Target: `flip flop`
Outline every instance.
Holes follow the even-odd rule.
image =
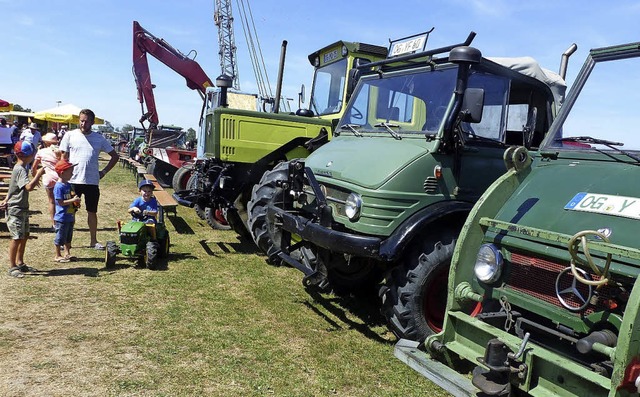
[[[24,273],[22,273],[18,267],[11,267],[8,272],[9,276],[17,278],[23,278],[25,277]]]
[[[99,243],[96,243],[92,248],[91,246],[89,247],[94,249],[97,250],[104,250],[105,248],[102,244],[98,242]]]
[[[59,258],[55,258],[54,261],[58,263],[65,263],[70,262],[70,259],[68,258],[63,257]]]

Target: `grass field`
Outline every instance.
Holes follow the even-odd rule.
[[[49,230],[45,192],[41,188],[31,193],[31,238],[27,245],[26,262],[42,271],[19,280],[6,276],[8,237],[6,231],[0,232],[0,260],[5,268],[0,284],[0,396],[433,396],[447,394],[393,357],[394,336],[387,331],[374,300],[347,298],[330,295],[310,296],[301,285],[302,274],[293,268],[269,266],[253,245],[242,241],[231,231],[214,231],[189,208],[179,207],[177,217],[170,217],[167,223],[172,242],[169,260],[161,271],[133,268],[134,263],[120,259],[115,270],[104,269],[104,253],[86,247],[89,241],[85,210],[78,211],[72,253],[78,257],[76,262],[58,263],[53,262],[53,233]],[[100,241],[117,240],[116,219],[127,220],[126,208],[137,194],[134,175],[118,165],[102,180],[98,237]]]

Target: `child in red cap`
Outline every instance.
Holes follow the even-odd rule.
[[[29,234],[29,192],[39,185],[40,179],[45,172],[43,168],[38,169],[30,182],[28,167],[32,161],[36,151],[34,146],[26,141],[19,141],[14,146],[14,153],[17,159],[12,171],[8,193],[4,200],[0,202],[0,209],[7,209],[7,225],[11,239],[9,245],[9,275],[13,277],[22,278],[26,272],[33,272],[37,270],[24,264],[24,254]]]
[[[75,213],[80,202],[81,198],[75,195],[69,182],[73,174],[73,170],[74,164],[70,163],[67,159],[61,158],[55,165],[55,170],[59,177],[53,188],[53,195],[55,202],[55,212],[54,216],[55,228],[56,233],[54,238],[55,252],[54,262],[68,262],[72,259],[70,251],[74,225],[75,221]],[[61,247],[64,247],[64,254],[62,256]]]

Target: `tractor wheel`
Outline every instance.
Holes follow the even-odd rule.
[[[107,241],[106,243],[105,258],[105,267],[108,269],[113,268],[115,265],[116,259],[118,252],[118,248],[117,244],[113,241]]]
[[[192,170],[192,166],[190,165],[188,166],[183,166],[178,169],[175,173],[172,179],[172,187],[175,192],[186,190],[188,185],[188,182],[190,178]]]
[[[207,222],[207,224],[216,230],[230,230],[231,227],[225,218],[221,209],[214,209],[206,206],[204,213],[205,213],[205,219]]]
[[[332,255],[332,260],[338,260],[340,263],[333,263],[327,271],[329,283],[335,293],[339,295],[346,294],[367,294],[374,291],[377,284],[382,279],[382,273],[380,268],[374,260],[366,258],[354,257],[347,259],[342,254]]]
[[[247,204],[248,222],[248,227],[253,239],[257,245],[263,252],[269,256],[269,262],[276,265],[280,262],[273,257],[273,254],[280,249],[281,230],[273,225],[269,225],[267,221],[267,206],[270,204],[283,205],[283,189],[277,185],[277,181],[285,181],[288,177],[288,163],[284,162],[279,164],[273,169],[264,173],[259,183],[254,186],[251,199]]]
[[[199,218],[203,220],[205,219],[205,208],[196,203],[194,206],[194,209]],[[186,189],[191,190],[195,189],[196,180],[195,177],[195,173],[194,173],[188,178]]]
[[[159,160],[155,159],[150,165],[151,171],[148,170],[150,174],[151,172],[158,182],[163,188],[170,187],[172,184],[173,177],[176,171],[175,167],[169,164]]]
[[[160,246],[158,242],[148,242],[146,245],[146,267],[151,270],[155,270],[157,267],[158,258],[160,249]]]
[[[428,336],[442,330],[447,299],[448,273],[458,233],[451,230],[444,230],[439,237],[428,236],[415,238],[417,242],[404,257],[401,264],[390,271],[386,278],[386,284],[381,292],[382,302],[382,311],[386,318],[390,329],[398,337],[420,342],[424,341]]]
[[[166,236],[158,241],[159,245],[159,257],[162,258],[167,258],[169,253],[170,245],[170,238],[167,232]]]

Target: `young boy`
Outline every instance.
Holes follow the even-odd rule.
[[[139,188],[140,196],[135,199],[131,204],[128,211],[132,216],[134,220],[136,220],[150,224],[149,229],[152,240],[156,240],[155,229],[156,218],[158,211],[158,205],[157,200],[153,195],[154,186],[152,181],[145,179],[140,182],[138,188]]]
[[[0,208],[7,208],[7,225],[11,239],[9,245],[9,270],[8,274],[13,277],[20,278],[24,277],[24,273],[37,271],[33,268],[28,266],[24,263],[24,254],[29,234],[29,192],[33,190],[39,183],[40,179],[45,172],[44,168],[39,168],[30,182],[27,174],[29,174],[28,166],[33,160],[36,151],[34,146],[30,143],[25,141],[18,141],[14,146],[14,153],[17,157],[17,161],[13,168],[7,196],[0,204]]]
[[[55,251],[55,255],[54,261],[63,263],[71,261],[71,255],[70,251],[74,225],[75,221],[75,213],[80,202],[81,198],[73,193],[72,186],[69,182],[73,174],[73,170],[74,164],[63,158],[56,163],[54,168],[59,177],[53,188],[53,195],[55,202],[55,212],[54,217],[56,234],[54,239]],[[61,252],[61,247],[64,247],[64,256]]]

